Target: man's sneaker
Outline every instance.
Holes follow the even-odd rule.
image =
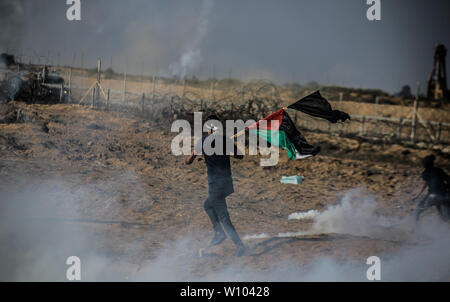
[[[225,233],[221,232],[216,232],[213,239],[212,240],[209,246],[215,246],[221,244],[227,237]]]
[[[244,245],[241,246],[240,245],[235,253],[235,256],[240,257],[244,255],[246,251],[246,249]]]

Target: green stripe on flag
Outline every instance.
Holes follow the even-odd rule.
[[[271,130],[251,129],[247,131],[258,134],[256,135],[260,137],[261,137],[273,145],[281,148],[286,149],[289,158],[292,159],[296,159],[296,150],[294,146],[287,136],[284,131],[280,130],[276,131]]]

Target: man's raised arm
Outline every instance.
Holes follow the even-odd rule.
[[[195,156],[194,151],[192,151],[192,153],[185,158],[184,163],[185,165],[189,165],[192,164],[192,163],[196,157],[196,154]]]

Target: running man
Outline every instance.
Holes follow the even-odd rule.
[[[450,210],[449,193],[450,177],[440,168],[434,166],[435,155],[429,155],[423,159],[423,166],[425,169],[421,175],[421,177],[425,182],[420,192],[413,200],[417,199],[424,191],[428,186],[428,193],[422,199],[417,206],[414,212],[415,222],[418,222],[420,214],[425,210],[433,206],[437,207],[440,217],[446,222],[449,218]]]
[[[216,115],[212,115],[207,118],[206,127],[209,129],[208,136],[204,136],[196,143],[196,149],[201,148],[207,168],[208,178],[208,197],[204,204],[204,209],[208,215],[213,227],[215,233],[209,247],[221,244],[227,238],[224,229],[237,247],[236,255],[241,256],[245,253],[245,248],[230,219],[225,198],[234,192],[230,163],[230,154],[226,154],[226,149],[227,141],[234,146],[233,158],[242,159],[244,155],[238,155],[237,148],[231,140],[217,131],[219,128],[217,124],[219,120]],[[214,149],[214,142],[223,141],[223,148],[222,153],[209,155],[205,154],[203,144],[208,137],[214,141],[211,145]],[[184,163],[188,165],[192,164],[196,156],[193,151],[190,155],[186,157]]]

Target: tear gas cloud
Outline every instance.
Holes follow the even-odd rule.
[[[90,207],[99,206],[92,203],[92,191],[94,187],[73,185],[57,180],[50,180],[36,185],[25,184],[21,191],[0,192],[2,218],[0,231],[1,281],[66,281],[66,259],[70,256],[79,256],[82,262],[82,281],[282,281],[365,281],[367,266],[359,259],[340,261],[324,256],[307,265],[302,265],[292,260],[281,260],[262,270],[251,268],[238,262],[227,265],[204,275],[195,274],[197,263],[193,252],[198,246],[194,234],[179,240],[165,242],[163,246],[155,256],[139,265],[128,263],[98,250],[98,240],[92,232],[76,223],[55,219],[60,217],[75,219],[81,217],[82,207],[76,206]],[[382,281],[390,281],[449,280],[450,256],[446,251],[450,248],[449,227],[435,219],[425,219],[414,236],[424,236],[427,240],[412,244],[405,243],[397,253],[378,255],[382,261]],[[357,190],[346,193],[339,204],[332,206],[315,217],[311,229],[303,234],[341,233],[392,239],[392,232],[399,232],[401,239],[408,243],[409,235],[404,235],[403,227],[396,227],[398,223],[403,224],[403,220],[378,216],[375,212],[376,200],[366,193]],[[113,200],[108,203],[108,211],[120,210],[120,204]],[[140,248],[138,243],[131,243],[124,253]],[[117,178],[117,183],[122,183],[131,177],[136,178],[132,174]],[[111,181],[106,187],[114,187],[116,183]],[[379,228],[373,233],[374,226]]]

